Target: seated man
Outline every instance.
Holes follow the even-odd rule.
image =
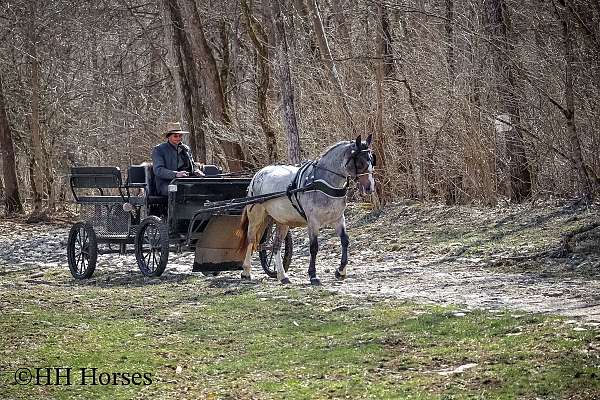
[[[167,130],[165,134],[166,141],[154,147],[152,154],[153,168],[155,179],[156,191],[158,195],[164,196],[168,196],[168,186],[171,180],[177,177],[186,177],[192,174],[198,176],[204,176],[193,160],[190,148],[186,145],[182,143],[182,135],[190,132],[182,131],[179,122],[167,123]]]

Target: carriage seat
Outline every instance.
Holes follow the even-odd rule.
[[[167,204],[168,200],[167,196],[161,196],[156,194],[156,191],[153,168],[151,163],[144,163],[142,164],[129,166],[127,184],[130,187],[144,188],[147,202],[148,205],[154,205]]]
[[[71,168],[69,176],[69,183],[75,201],[79,203],[90,203],[125,202],[129,198],[129,193],[124,193],[123,190],[121,171],[118,167],[90,166],[77,166]],[[98,189],[99,195],[80,194],[87,189]],[[117,189],[120,195],[112,195],[104,191],[110,192],[110,189]]]
[[[139,187],[145,190],[148,205],[168,204],[167,196],[161,196],[156,193],[155,180],[152,164],[150,163],[144,163],[139,165],[133,165],[128,168],[128,176],[126,185],[131,188]],[[222,169],[215,165],[203,165],[201,169],[205,176],[210,177],[215,177],[222,174]]]

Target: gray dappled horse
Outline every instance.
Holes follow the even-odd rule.
[[[372,173],[375,159],[371,149],[372,134],[363,142],[360,135],[353,141],[343,141],[332,146],[322,153],[319,158],[300,167],[284,165],[273,165],[265,167],[255,174],[249,186],[248,197],[278,192],[287,191],[289,195],[246,206],[242,214],[239,249],[246,252],[241,279],[251,279],[251,254],[257,247],[266,227],[272,218],[276,224],[276,231],[273,246],[273,255],[279,280],[284,284],[290,282],[282,263],[280,251],[281,245],[290,227],[308,226],[308,233],[310,241],[310,261],[308,271],[311,285],[319,285],[320,281],[317,277],[315,263],[318,250],[317,233],[322,226],[333,226],[341,240],[342,251],[340,267],[334,272],[337,279],[345,279],[349,240],[346,230],[344,212],[346,205],[347,186],[351,179],[357,181],[362,193],[372,193],[375,189]]]

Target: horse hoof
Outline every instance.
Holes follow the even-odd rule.
[[[287,278],[281,279],[281,283],[284,284],[289,284],[291,283],[290,279],[286,277]]]
[[[310,284],[314,286],[320,286],[321,284],[321,283],[320,279],[316,278],[310,278]]]
[[[246,276],[242,273],[241,275],[241,279],[246,281],[250,281],[251,280],[251,276]]]
[[[346,279],[346,275],[345,274],[343,275],[339,272],[340,271],[336,269],[335,272],[335,278],[339,280],[344,280]]]

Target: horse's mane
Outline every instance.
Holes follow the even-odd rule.
[[[351,144],[354,142],[350,141],[342,141],[332,145],[323,151],[319,156],[319,158],[321,158],[328,154],[329,152],[338,147],[344,144]]]

